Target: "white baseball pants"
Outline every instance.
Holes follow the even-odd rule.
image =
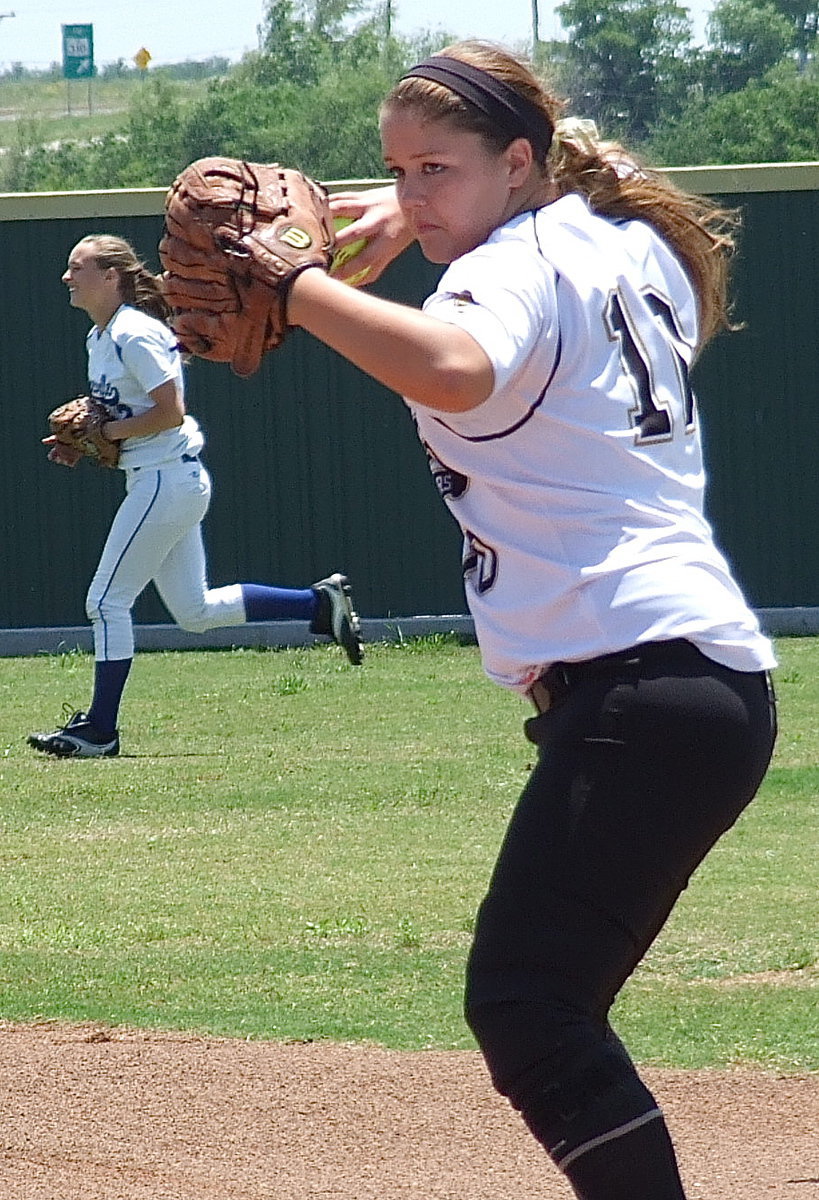
[[[246,620],[241,584],[209,589],[201,524],[211,501],[211,476],[198,460],[180,460],[158,466],[126,469],[126,496],[116,513],[87,596],[86,611],[93,628],[96,661],[129,659],[134,655],[134,640],[131,610],[138,597],[151,580],[176,623],[188,631],[203,632],[212,628],[243,624]]]

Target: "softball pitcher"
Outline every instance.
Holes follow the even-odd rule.
[[[124,472],[126,495],[117,511],[87,596],[86,610],[93,627],[95,662],[93,699],[87,712],[77,711],[65,725],[50,733],[32,733],[27,740],[34,749],[61,757],[113,756],[119,753],[118,711],[135,651],[131,607],[150,580],[180,627],[196,632],[253,621],[291,619],[308,621],[312,632],[335,638],[354,665],[362,662],[360,628],[346,576],[336,573],[303,590],[246,584],[209,588],[201,529],[211,498],[211,479],[200,458],[205,440],[197,421],[185,410],[183,366],[174,336],[165,323],[167,310],[157,278],[141,263],[131,245],[119,237],[94,235],[83,238],[71,251],[63,278],[73,306],[86,311],[94,323],[87,337],[89,394],[106,404],[112,419],[102,427],[105,438],[120,443],[119,465]],[[49,459],[67,467],[77,465],[78,452],[48,437]]]
[[[486,670],[494,680],[528,698],[535,711],[524,727],[539,754],[507,831],[477,922],[467,972],[466,1013],[498,1091],[507,1096],[582,1200],[682,1200],[684,1189],[662,1111],[608,1023],[610,1006],[662,927],[694,869],[752,799],[767,769],[775,738],[775,709],[767,672],[776,661],[703,517],[704,480],[699,427],[688,371],[701,347],[726,320],[726,258],[731,248],[729,215],[645,172],[620,147],[599,143],[589,122],[557,123],[561,106],[523,62],[495,45],[460,42],[412,69],[391,90],[380,110],[382,145],[396,192],[335,197],[336,214],[356,218],[337,240],[370,239],[346,270],[376,276],[398,247],[414,237],[428,259],[447,267],[422,313],[357,290],[319,269],[303,270],[289,288],[288,317],[406,398],[440,492],[463,532],[465,588]]]

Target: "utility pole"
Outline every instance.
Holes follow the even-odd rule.
[[[10,18],[14,18],[16,16],[15,12],[11,11],[12,12],[0,13],[0,22],[4,19]]]
[[[532,14],[532,28],[533,50],[534,55],[536,56],[539,42],[539,28],[538,5],[538,0],[531,0]]]

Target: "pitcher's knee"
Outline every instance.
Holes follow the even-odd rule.
[[[466,1002],[467,1020],[481,1049],[495,1087],[517,1109],[534,1136],[563,1170],[588,1145],[628,1130],[660,1115],[654,1098],[642,1082],[625,1052],[597,1021],[582,1010],[558,1000],[541,1000],[536,1003]]]
[[[488,1068],[495,1088],[519,1109],[530,1079],[536,1079],[535,1087],[543,1086],[557,1069],[568,1044],[580,1047],[586,1038],[584,1017],[554,1002],[526,1003],[516,1001],[471,1001],[467,999],[465,1010],[466,1020],[475,1037]]]

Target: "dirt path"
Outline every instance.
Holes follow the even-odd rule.
[[[0,1200],[567,1200],[572,1194],[511,1109],[492,1092],[477,1052],[404,1053],[332,1044],[280,1044],[50,1027],[21,1028],[0,1023]],[[819,1200],[819,1075],[782,1078],[757,1071],[695,1072],[653,1070],[644,1072],[664,1107],[677,1145],[691,1200]]]

